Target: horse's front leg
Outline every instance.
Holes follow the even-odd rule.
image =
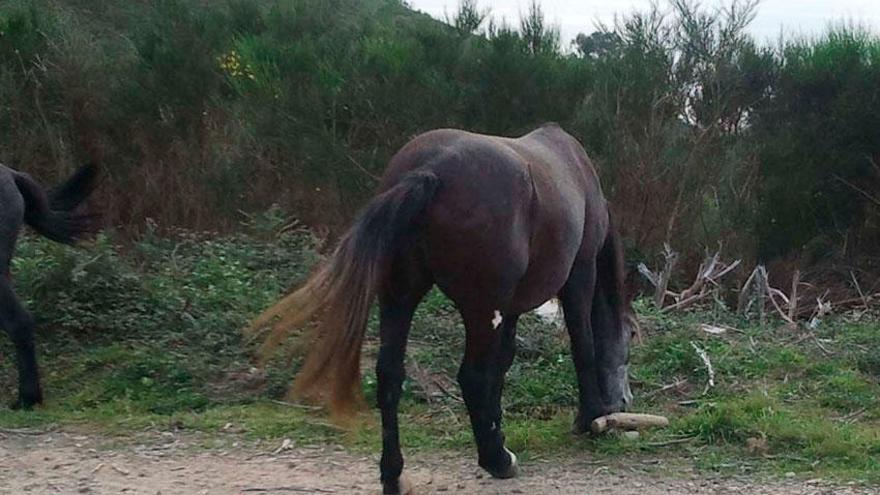
[[[29,409],[43,402],[43,396],[40,384],[34,338],[34,323],[33,319],[26,309],[21,305],[12,288],[8,277],[1,277],[0,282],[0,324],[9,336],[15,348],[19,378],[19,390],[18,397],[10,406],[15,409]]]
[[[575,433],[583,433],[588,431],[592,420],[609,412],[601,403],[594,352],[593,334],[590,320],[596,282],[596,271],[595,260],[577,260],[563,289],[559,295],[562,306],[567,330],[570,338],[571,352],[577,379],[579,395],[578,413],[572,428]]]
[[[517,474],[517,460],[515,455],[504,446],[504,436],[502,430],[502,413],[500,403],[505,374],[513,359],[515,351],[515,338],[516,316],[501,317],[499,312],[462,312],[467,333],[465,356],[458,375],[458,379],[471,421],[474,437],[478,448],[479,464],[496,478],[511,478]]]
[[[625,410],[631,399],[627,376],[627,339],[618,316],[614,312],[606,290],[597,281],[596,260],[577,260],[560,295],[567,329],[570,337],[572,355],[579,385],[579,410],[573,426],[574,433],[583,433],[589,431],[591,422],[598,417]]]

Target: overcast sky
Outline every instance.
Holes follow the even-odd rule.
[[[750,29],[758,40],[776,42],[782,28],[788,34],[813,34],[822,32],[828,24],[843,21],[854,21],[869,27],[876,32],[880,32],[880,0],[763,0],[758,6],[758,14]],[[566,45],[578,32],[594,32],[595,21],[599,20],[611,24],[616,13],[624,13],[634,9],[645,10],[650,6],[650,0],[539,0],[548,19],[561,28],[563,40]],[[531,0],[479,0],[479,5],[484,8],[489,7],[495,19],[505,18],[514,25],[518,23],[519,13],[526,11]],[[452,15],[458,4],[459,0],[410,0],[410,4],[416,9],[442,19],[446,10]],[[703,4],[708,6],[719,5],[719,0],[703,0]],[[729,4],[729,0],[722,3]]]

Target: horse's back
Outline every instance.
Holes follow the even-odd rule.
[[[391,161],[383,181],[383,189],[390,187],[412,169],[429,170],[438,176],[441,185],[426,212],[423,244],[430,272],[441,289],[461,306],[489,304],[498,309],[517,313],[536,307],[557,293],[565,281],[581,246],[584,230],[586,198],[591,188],[588,177],[570,144],[576,142],[560,129],[551,127],[541,128],[521,138],[503,138],[450,129],[432,131],[416,137],[401,149]]]

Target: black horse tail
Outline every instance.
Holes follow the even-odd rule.
[[[25,203],[24,221],[42,235],[54,241],[71,245],[84,234],[92,230],[95,223],[95,215],[74,213],[74,211],[93,191],[97,181],[97,165],[90,164],[80,168],[62,184],[53,189],[47,194],[43,187],[26,174],[14,171],[14,181]]]
[[[418,220],[437,191],[440,182],[437,176],[428,171],[416,171],[410,173],[394,186],[374,198],[359,215],[354,224],[345,234],[331,257],[297,290],[282,299],[255,319],[248,330],[252,334],[276,317],[281,319],[272,327],[259,352],[264,361],[289,334],[309,323],[313,323],[301,344],[308,346],[304,363],[291,390],[298,396],[325,403],[336,417],[349,417],[361,402],[360,387],[360,365],[361,349],[370,308],[384,270],[401,238],[418,226]]]

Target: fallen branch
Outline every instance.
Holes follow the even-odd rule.
[[[837,418],[833,418],[837,421],[844,422],[850,422],[856,419],[864,414],[868,409],[863,408],[856,411],[850,413],[844,416]]]
[[[662,311],[667,312],[683,309],[716,293],[712,289],[720,286],[719,280],[739,266],[742,260],[736,260],[728,265],[721,261],[721,252],[720,247],[712,256],[708,256],[700,265],[693,283],[679,294],[672,293],[675,303],[665,307],[661,304],[657,304]],[[662,301],[667,291],[661,276],[654,275],[645,267],[641,265],[640,270],[650,280],[658,280],[660,284],[655,295],[655,302]],[[667,265],[661,275],[666,274],[667,268],[671,272],[672,265],[670,264],[671,250],[666,246]],[[663,290],[662,297],[660,291],[661,287]],[[665,281],[668,282],[668,275]]]
[[[668,390],[674,389],[680,387],[688,382],[688,378],[683,378],[654,390],[641,395],[641,397],[645,398],[653,396],[664,392]]]
[[[707,352],[696,344],[696,342],[692,341],[690,343],[697,353],[703,362],[707,369],[708,376],[708,380],[707,385],[704,390],[703,394],[707,393],[710,388],[714,387],[715,383],[714,379],[715,377],[714,369],[710,360]]]
[[[789,317],[787,312],[782,309],[775,299],[774,295],[779,296],[782,300],[787,302],[788,298],[777,289],[771,288],[765,277],[764,281],[766,285],[766,289],[769,299],[779,315],[785,321],[792,327],[796,327],[797,323]]]
[[[850,273],[853,283],[860,297],[865,308],[865,311],[869,309],[868,299],[863,292],[853,271],[851,269]]]
[[[54,429],[41,430],[24,428],[0,428],[0,433],[4,434],[21,435],[41,435],[49,433]]]
[[[678,259],[678,254],[672,250],[669,244],[664,244],[664,265],[663,270],[656,274],[649,269],[643,262],[638,265],[638,270],[655,288],[654,301],[657,308],[662,308],[668,291],[668,284]]]
[[[438,380],[434,380],[434,385],[444,394],[448,397],[455,401],[460,403],[464,403],[464,399],[460,396],[454,393],[448,389]]]
[[[861,297],[856,298],[850,298],[837,301],[821,301],[826,305],[833,305],[833,307],[842,308],[850,307],[859,303],[864,303]],[[798,311],[798,316],[814,315],[817,311],[813,308],[807,307]],[[870,302],[880,297],[880,294],[866,295],[866,299]]]
[[[661,447],[679,444],[687,443],[693,441],[699,437],[693,436],[687,437],[658,442],[648,442],[646,445],[653,447]]]
[[[789,299],[788,318],[789,321],[794,322],[796,317],[798,305],[798,301],[797,294],[798,286],[800,282],[800,271],[796,269],[792,278],[791,294]]]
[[[278,405],[290,408],[307,410],[310,411],[318,411],[322,409],[321,406],[316,406],[304,404],[300,404],[284,401],[272,399],[269,399],[268,402]]]
[[[258,487],[248,488],[242,488],[241,493],[250,492],[287,492],[310,493],[336,493],[336,490],[331,490],[312,488],[308,488],[293,486],[283,486],[277,487],[262,488]]]
[[[656,427],[668,427],[669,421],[666,417],[647,414],[625,413],[614,413],[594,419],[591,425],[591,431],[595,434],[599,434],[611,429],[632,430],[638,430]]]
[[[709,294],[704,292],[699,294],[694,295],[684,300],[678,302],[672,305],[662,308],[661,312],[669,312],[689,306],[698,301],[706,297]]]
[[[837,174],[833,174],[833,177],[840,182],[849,187],[855,191],[861,194],[862,196],[876,205],[880,206],[880,199],[872,195],[868,192],[852,183],[844,179]]]
[[[760,320],[760,323],[762,327],[766,324],[766,299],[768,295],[766,290],[768,277],[766,269],[763,265],[759,265],[758,269],[758,278],[756,279],[757,291],[757,301]]]
[[[741,288],[738,298],[737,311],[740,314],[745,314],[748,310],[751,304],[752,300],[749,296],[751,287],[759,273],[759,267],[756,267],[751,273]]]
[[[830,356],[834,353],[828,349],[824,346],[819,338],[811,331],[809,332],[814,341],[819,348],[826,356]]]

